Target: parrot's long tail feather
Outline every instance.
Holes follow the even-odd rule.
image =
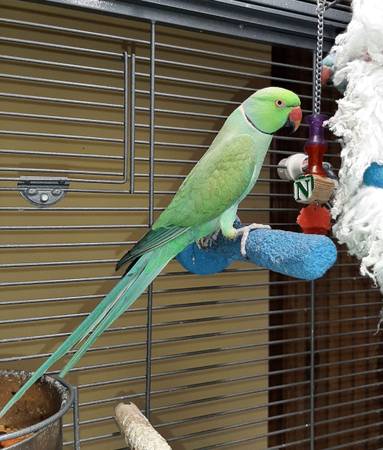
[[[63,377],[71,370],[101,334],[118,318],[124,313],[145,290],[150,283],[154,280],[164,267],[175,255],[167,256],[163,254],[162,249],[152,252],[150,260],[137,277],[132,284],[120,291],[116,298],[113,307],[108,310],[107,314],[104,315],[102,320],[98,321],[97,325],[91,332],[86,340],[71,358],[61,371],[59,376]]]
[[[0,417],[6,414],[9,410],[40,377],[44,375],[52,366],[72,349],[77,344],[87,338],[81,347],[72,357],[60,374],[64,375],[69,371],[101,333],[129,307],[141,294],[166,265],[185,246],[171,245],[150,252],[142,256],[132,268],[129,273],[125,275],[89,315],[59,347],[32,375],[28,380],[16,393],[0,411]]]

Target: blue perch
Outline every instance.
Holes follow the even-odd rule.
[[[225,269],[234,261],[247,261],[276,272],[303,280],[314,280],[321,277],[334,265],[337,255],[337,250],[332,240],[325,236],[305,234],[279,230],[259,229],[251,232],[246,244],[247,259],[241,256],[240,249],[240,238],[233,241],[227,240],[220,234],[212,246],[206,249],[200,249],[195,243],[190,245],[177,256],[177,260],[182,264],[184,268],[193,273],[203,275],[218,273]]]

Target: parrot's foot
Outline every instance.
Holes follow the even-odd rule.
[[[199,249],[206,249],[210,248],[217,242],[220,231],[221,230],[219,230],[210,235],[205,237],[201,239],[196,242]]]
[[[257,229],[270,229],[272,228],[268,225],[254,223],[247,226],[240,228],[236,229],[236,237],[242,235],[241,241],[241,245],[240,249],[242,257],[247,257],[246,250],[246,244],[250,231]]]

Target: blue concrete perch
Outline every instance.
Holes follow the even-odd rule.
[[[327,236],[305,234],[279,230],[264,229],[252,230],[246,244],[247,259],[242,257],[240,250],[240,238],[233,241],[227,240],[220,234],[211,247],[206,249],[200,249],[196,243],[192,244],[177,256],[177,260],[190,272],[203,275],[217,273],[222,271],[235,261],[247,261],[278,273],[305,280],[314,280],[321,277],[334,265],[337,255],[336,246]],[[237,223],[234,225],[238,228],[241,224]]]

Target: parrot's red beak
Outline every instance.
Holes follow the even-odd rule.
[[[294,107],[291,111],[289,115],[289,121],[293,129],[293,132],[295,132],[299,127],[301,123],[302,119],[302,111],[300,107],[298,106],[299,107]]]
[[[324,66],[322,67],[321,76],[321,82],[322,86],[327,86],[329,83],[333,75],[333,70],[328,67]]]

